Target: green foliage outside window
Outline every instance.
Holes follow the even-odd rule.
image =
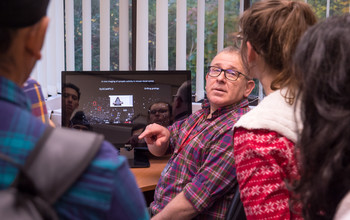
[[[197,0],[187,0],[186,39],[186,68],[192,72],[192,80],[193,90],[195,92],[197,43],[196,41],[197,35]],[[205,68],[217,53],[217,31],[218,23],[217,19],[218,13],[218,5],[217,0],[206,0],[205,19],[205,43],[204,62]],[[110,0],[110,5],[111,9],[110,16],[110,70],[119,70],[119,0]],[[99,10],[100,0],[91,0],[91,17],[92,43],[91,47],[92,59],[92,70],[100,70],[100,17]],[[238,24],[240,4],[240,0],[226,0],[225,3],[224,47],[231,45],[233,34],[239,30]],[[82,60],[83,49],[82,44],[82,0],[74,0],[74,27],[75,33],[74,37],[75,47],[75,70],[82,70],[83,65]],[[169,69],[172,70],[176,69],[176,0],[168,0],[168,22],[169,26],[168,31],[168,43]],[[155,69],[156,61],[156,0],[149,0],[149,70]],[[345,14],[350,12],[350,5],[349,0],[330,0],[329,16]],[[320,19],[326,18],[327,0],[307,0],[308,4],[310,4]],[[131,64],[132,49],[131,34],[131,28],[129,28],[129,46],[130,50],[129,55]],[[131,0],[129,0],[129,26],[131,27],[132,20],[131,7]],[[257,86],[251,94],[258,95]],[[252,4],[258,0],[251,0],[249,4]]]
[[[330,3],[329,12],[329,16],[333,16],[345,14],[350,12],[349,9],[350,4],[349,0],[331,0]],[[311,5],[316,14],[319,19],[323,19],[326,18],[327,8],[327,0],[308,0],[307,3]]]

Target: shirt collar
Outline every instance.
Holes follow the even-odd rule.
[[[237,103],[232,104],[221,108],[218,108],[212,115],[212,119],[217,118],[217,117],[230,111],[245,107],[248,107],[249,103],[247,98],[244,98],[244,99]],[[210,104],[208,99],[205,99],[202,104],[202,108],[205,112],[206,117],[210,112]]]
[[[17,86],[14,82],[0,76],[0,99],[5,101],[10,102],[20,107],[29,110],[27,111],[31,111],[31,104],[29,100],[21,88]]]

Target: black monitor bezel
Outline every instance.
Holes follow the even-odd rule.
[[[111,75],[116,76],[120,75],[125,76],[129,75],[150,76],[159,76],[174,75],[178,74],[185,75],[187,82],[187,80],[191,81],[191,71],[189,70],[146,70],[148,71],[142,70],[129,71],[125,70],[112,70],[110,71],[62,71],[61,78],[61,82],[62,88],[64,83],[67,83],[66,78],[70,75]],[[192,100],[192,95],[193,94],[189,93],[188,94],[187,100]],[[188,107],[189,112],[192,113],[192,106],[191,103]],[[63,106],[62,103],[62,98],[61,101],[61,106]]]

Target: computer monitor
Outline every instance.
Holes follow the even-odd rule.
[[[79,128],[85,126],[90,130],[100,133],[118,149],[125,148],[129,149],[134,147],[135,153],[135,157],[134,161],[129,161],[133,167],[146,166],[142,161],[138,166],[137,156],[148,150],[146,144],[142,141],[138,141],[137,137],[149,123],[154,122],[153,119],[158,117],[157,123],[161,123],[159,114],[165,115],[169,115],[169,121],[164,122],[163,126],[170,125],[174,118],[170,114],[176,106],[171,106],[179,94],[179,89],[182,85],[190,83],[191,79],[190,71],[174,71],[62,71],[62,125],[64,125],[67,117],[69,121],[68,127],[74,127],[80,123]],[[64,99],[73,99],[72,94],[66,94],[64,87],[68,88],[72,91],[71,85],[76,86],[79,90],[80,96],[77,107]],[[186,93],[187,103],[184,104],[188,115],[192,113],[191,92],[190,88]],[[163,107],[168,106],[167,112]]]

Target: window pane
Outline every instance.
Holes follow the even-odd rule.
[[[148,38],[149,48],[149,60],[148,64],[149,66],[149,70],[154,70],[156,67],[156,0],[149,0],[149,34]]]
[[[224,47],[228,46],[233,45],[233,38],[235,34],[235,33],[239,31],[239,22],[240,4],[240,0],[234,0],[232,1],[225,1],[225,21],[224,30],[225,34]]]
[[[75,58],[75,70],[80,71],[82,70],[82,0],[74,0],[74,38]]]
[[[91,46],[92,66],[92,70],[100,70],[100,0],[91,0],[91,5],[92,3],[91,10],[91,41],[92,45]],[[89,49],[91,48],[86,48]]]
[[[192,86],[192,90],[194,94],[196,83],[195,81],[196,77],[196,51],[197,47],[196,43],[197,33],[197,1],[195,0],[187,0],[187,27],[186,44],[187,44],[186,48],[187,64],[186,62],[187,70],[191,70]]]
[[[307,3],[310,4],[316,14],[319,19],[326,18],[327,1],[328,0],[308,0]]]
[[[340,15],[348,13],[350,13],[350,8],[349,10],[350,5],[350,1],[348,0],[333,0],[331,1],[330,2],[330,16]]]
[[[204,35],[205,42],[204,40],[205,45],[204,50],[204,65],[208,67],[211,61],[217,53],[217,45],[218,23],[218,7],[217,0],[206,0],[205,11],[205,31]]]
[[[169,6],[168,15],[168,55],[169,59],[168,63],[169,67],[169,70],[175,70],[176,68],[176,0],[169,0],[168,3]]]
[[[111,0],[111,6],[110,4],[111,9],[110,24],[111,24],[110,31],[110,70],[118,70],[119,68],[119,0]]]

